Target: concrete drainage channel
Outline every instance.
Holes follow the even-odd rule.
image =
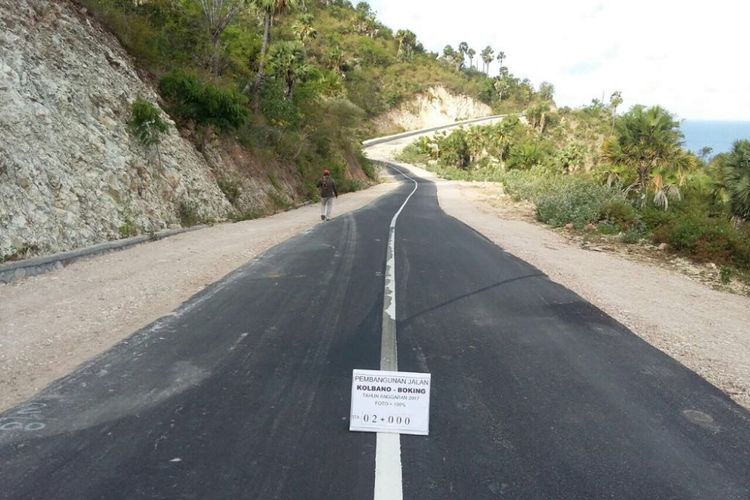
[[[151,235],[143,235],[125,239],[101,243],[90,247],[55,254],[43,257],[29,259],[21,261],[0,264],[0,282],[5,284],[31,276],[42,274],[65,266],[80,259],[113,251],[120,250],[143,243],[163,239],[175,235],[208,227],[208,225],[199,225],[186,228],[180,228],[162,231]]]

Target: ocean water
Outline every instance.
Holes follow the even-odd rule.
[[[709,156],[731,151],[733,143],[737,140],[744,139],[750,140],[750,122],[746,121],[708,121],[684,120],[680,126],[685,138],[685,148],[696,153],[702,148],[706,146],[713,150]]]

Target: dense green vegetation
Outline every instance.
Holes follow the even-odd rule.
[[[666,243],[674,251],[700,262],[712,262],[722,267],[722,277],[727,278],[737,271],[746,279],[750,273],[750,164],[750,141],[738,141],[730,153],[719,155],[708,164],[683,148],[679,123],[663,108],[635,106],[617,118],[614,108],[622,102],[617,92],[608,106],[596,100],[589,106],[579,110],[555,109],[540,98],[532,102],[523,119],[511,117],[491,126],[469,128],[418,140],[404,151],[401,159],[424,164],[444,177],[455,179],[498,181],[515,198],[534,202],[538,220],[556,226],[583,228],[630,243],[649,241],[655,244]]]
[[[521,111],[536,93],[529,82],[517,79],[503,66],[499,75],[491,78],[473,65],[475,51],[462,42],[454,55],[447,47],[442,55],[425,51],[415,34],[404,28],[395,32],[378,22],[368,3],[334,0],[76,0],[113,33],[157,83],[167,111],[201,150],[218,139],[238,142],[253,156],[289,166],[299,177],[300,197],[315,197],[314,183],[322,165],[329,167],[343,191],[361,186],[345,174],[354,160],[367,172],[374,172],[360,152],[360,140],[373,133],[371,119],[436,84],[482,100],[500,111]],[[492,61],[493,50],[489,46],[481,53],[486,66]],[[227,189],[228,196],[239,199],[235,189]]]

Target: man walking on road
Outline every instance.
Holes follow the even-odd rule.
[[[331,220],[331,214],[333,203],[333,198],[338,196],[334,180],[331,178],[329,170],[325,169],[323,172],[323,177],[316,183],[320,191],[321,205],[321,220],[328,221],[326,220]]]

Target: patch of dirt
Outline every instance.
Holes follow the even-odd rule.
[[[9,284],[0,284],[0,412],[27,399],[56,379],[65,375],[87,360],[108,349],[131,334],[172,311],[196,293],[275,245],[320,223],[319,206],[314,204],[261,219],[219,225],[76,262],[62,269]],[[334,216],[339,216],[362,207],[395,188],[399,183],[390,180],[366,190],[339,196],[334,206]]]

